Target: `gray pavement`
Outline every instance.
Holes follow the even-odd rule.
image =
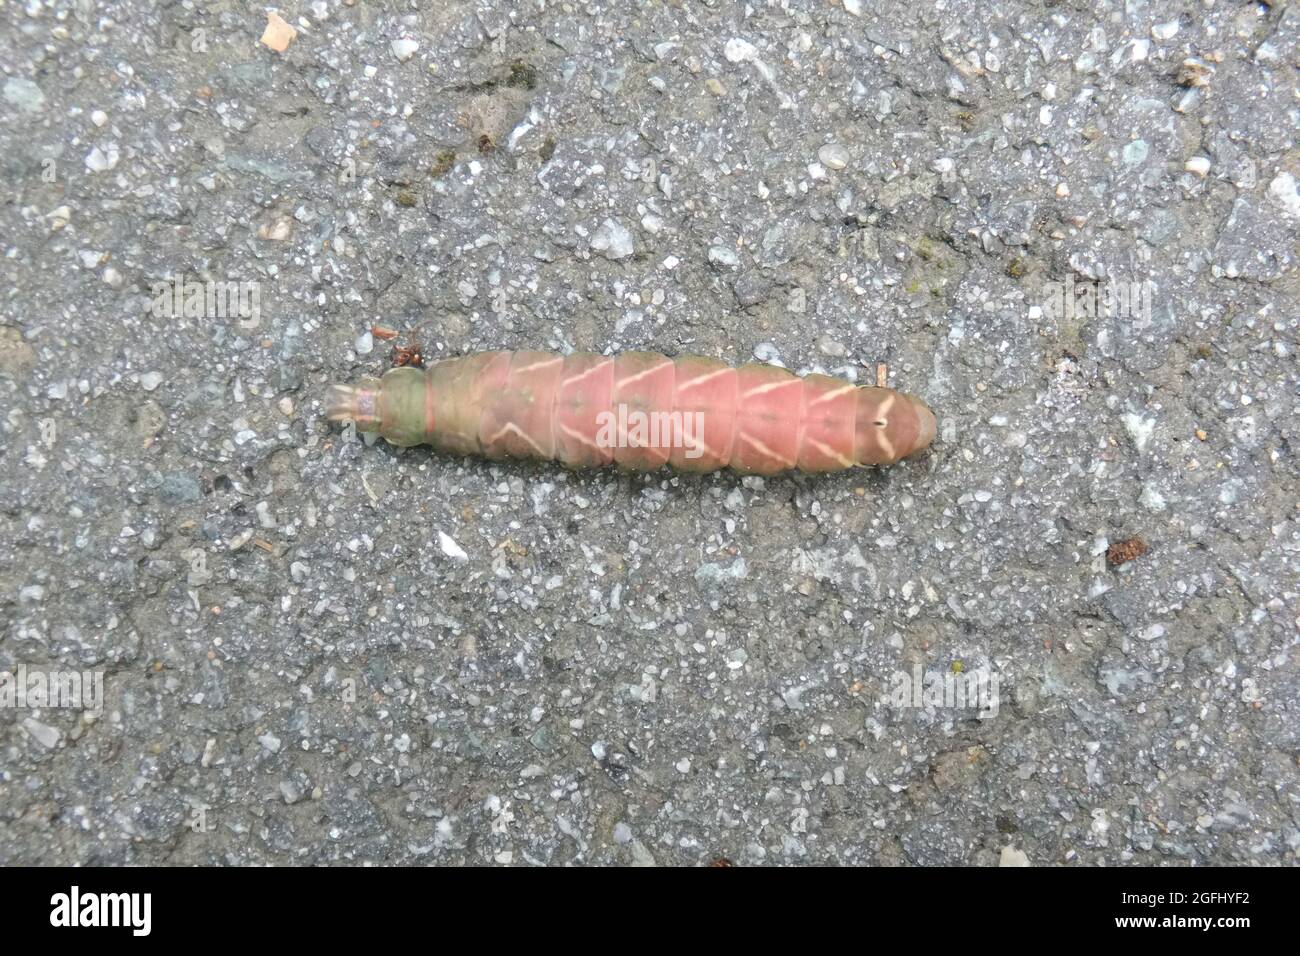
[[[290,2],[279,11],[297,33],[281,53],[260,44],[266,9],[250,3],[0,2],[0,669],[80,699],[0,698],[0,863],[89,863],[767,864],[1295,864],[1300,850],[1297,391],[1300,9],[1293,3],[780,2]],[[368,333],[376,322],[417,340],[430,360],[490,348],[651,349],[872,379],[876,362],[937,411],[940,438],[919,462],[821,477],[639,475],[455,459],[351,439],[322,418],[325,386],[382,371],[391,345]],[[205,293],[176,307],[166,285],[179,275]]]

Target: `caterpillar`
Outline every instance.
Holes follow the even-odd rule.
[[[444,360],[427,368],[399,367],[355,385],[331,385],[325,407],[328,419],[353,422],[360,432],[374,432],[398,447],[427,443],[446,453],[494,458],[518,457],[554,460],[575,468],[613,465],[650,472],[667,465],[683,471],[708,472],[725,468],[766,476],[790,469],[817,473],[893,462],[923,451],[935,437],[935,415],[918,398],[883,387],[863,387],[818,373],[800,377],[774,365],[750,364],[735,368],[713,359],[686,354],[673,359],[656,353],[634,351],[608,356],[583,351],[564,355],[535,351],[492,351]]]

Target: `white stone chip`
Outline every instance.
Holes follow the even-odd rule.
[[[468,561],[468,555],[457,542],[443,531],[439,530],[438,535],[440,550],[448,557],[457,561]]]
[[[740,38],[733,38],[726,43],[724,50],[724,55],[729,62],[738,63],[751,60],[756,56],[757,50],[754,45]]]
[[[838,143],[830,143],[822,146],[818,152],[818,159],[826,167],[833,170],[841,170],[848,166],[851,159],[847,149]]]
[[[390,45],[390,49],[399,62],[405,62],[410,59],[419,48],[419,45],[417,41],[408,37],[404,37],[392,41]]]

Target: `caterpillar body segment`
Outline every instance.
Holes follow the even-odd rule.
[[[800,377],[778,367],[754,363],[735,368],[713,359],[688,354],[671,359],[657,353],[625,352],[613,357],[581,351],[565,355],[535,351],[495,351],[446,360],[425,369],[402,367],[354,386],[332,386],[326,412],[332,420],[352,420],[360,431],[375,432],[397,446],[426,443],[450,454],[552,459],[572,467],[618,466],[647,472],[668,465],[679,470],[705,472],[727,468],[763,476],[793,469],[811,472],[834,471],[862,465],[885,465],[923,451],[935,437],[935,416],[919,399],[887,388],[863,387],[818,373]]]

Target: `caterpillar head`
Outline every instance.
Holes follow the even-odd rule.
[[[427,377],[423,371],[409,366],[389,370],[382,379],[366,378],[356,385],[331,384],[326,398],[325,413],[331,421],[351,421],[359,432],[376,432],[393,445],[408,446],[426,440],[427,423]]]
[[[360,432],[379,431],[382,425],[380,414],[380,383],[378,379],[368,378],[355,385],[334,384],[329,386],[324,412],[329,420],[339,422],[351,421]]]

